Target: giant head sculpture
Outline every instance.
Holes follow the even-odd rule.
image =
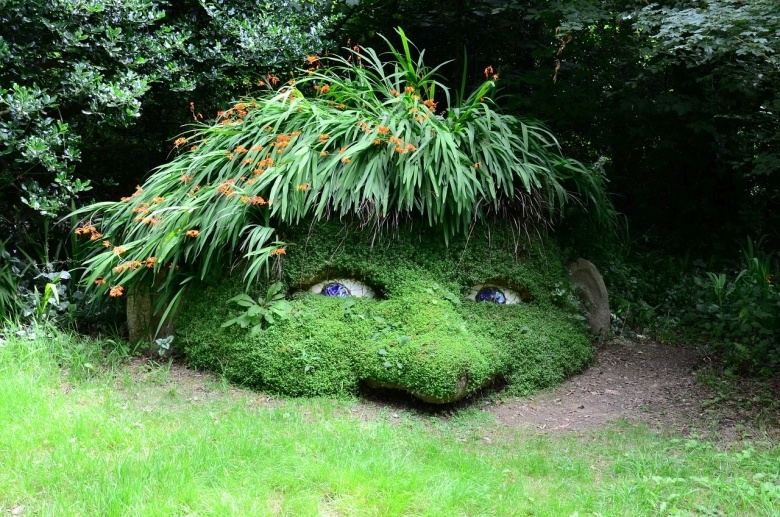
[[[272,312],[274,301],[266,296],[269,284],[264,282],[246,296],[239,277],[223,279],[188,293],[184,311],[178,319],[177,339],[191,365],[222,373],[233,382],[287,395],[330,395],[356,392],[361,383],[404,390],[427,402],[444,403],[461,399],[493,381],[505,382],[514,393],[525,393],[556,384],[584,367],[591,358],[590,342],[582,314],[558,249],[549,242],[529,241],[502,228],[478,227],[469,239],[458,239],[446,245],[438,233],[403,226],[395,233],[377,238],[371,233],[339,224],[323,224],[290,229],[285,236],[289,244],[284,255],[280,255],[281,287],[277,300],[280,310]],[[271,316],[270,324],[264,317],[267,310]]]

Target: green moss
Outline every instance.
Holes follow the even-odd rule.
[[[550,244],[516,242],[513,237],[495,229],[446,246],[437,236],[409,229],[394,236],[385,236],[371,246],[372,235],[333,224],[289,230],[286,236],[290,245],[282,267],[282,280],[287,287],[293,314],[251,337],[249,329],[221,328],[222,323],[236,316],[240,309],[227,301],[242,290],[240,278],[228,278],[219,283],[192,291],[177,327],[187,360],[195,366],[219,371],[233,381],[268,391],[299,396],[355,393],[361,381],[404,389],[427,401],[450,401],[474,392],[493,379],[504,378],[513,392],[525,393],[551,386],[583,368],[591,359],[589,339],[578,309],[559,293],[569,282],[557,248]],[[353,278],[373,287],[377,293],[376,299],[330,298],[305,291],[310,285],[327,278]],[[511,305],[477,303],[465,298],[471,287],[488,281],[518,292],[526,303]]]

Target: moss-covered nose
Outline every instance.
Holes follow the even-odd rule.
[[[372,335],[373,339],[364,346],[358,361],[360,378],[372,385],[403,389],[423,400],[436,403],[446,403],[461,399],[480,388],[494,377],[501,368],[497,361],[498,355],[492,342],[484,336],[475,335],[449,301],[433,294],[425,293],[412,299],[385,301],[378,304],[384,314],[395,322],[396,328],[381,336]]]

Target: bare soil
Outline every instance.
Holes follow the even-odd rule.
[[[664,345],[650,340],[623,340],[617,339],[598,344],[595,363],[583,373],[573,377],[554,390],[533,396],[495,404],[490,411],[507,426],[530,426],[543,433],[587,431],[613,422],[642,423],[659,432],[674,432],[687,436],[693,435],[728,441],[743,439],[780,439],[780,379],[758,381],[724,377],[718,365],[692,347]]]

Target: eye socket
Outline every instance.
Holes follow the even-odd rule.
[[[368,298],[375,298],[375,293],[371,288],[362,282],[352,279],[343,279],[331,279],[312,285],[309,289],[310,292],[326,296],[343,298],[347,297]]]
[[[520,294],[511,289],[488,284],[480,284],[472,287],[466,297],[471,300],[478,302],[486,302],[498,304],[518,304],[523,302],[522,298]]]

